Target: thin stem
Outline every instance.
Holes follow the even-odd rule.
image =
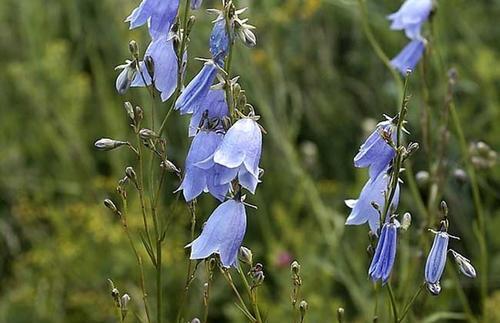
[[[452,122],[454,126],[459,140],[460,148],[464,157],[466,167],[470,180],[474,205],[476,210],[476,224],[473,229],[473,231],[479,243],[480,255],[480,265],[481,269],[480,282],[480,286],[482,302],[482,312],[484,317],[485,311],[485,302],[488,291],[488,267],[486,241],[485,219],[483,211],[480,193],[475,171],[471,161],[464,133],[453,100],[450,104],[450,111]]]
[[[236,269],[240,276],[242,280],[249,297],[254,313],[256,320],[255,322],[259,323],[263,323],[260,313],[257,302],[257,295],[254,288],[253,290],[252,290],[242,269],[240,265],[238,265]]]
[[[371,46],[375,53],[378,57],[384,64],[391,73],[393,78],[396,83],[397,88],[400,89],[404,87],[401,81],[400,77],[397,72],[392,66],[388,57],[384,52],[379,44],[375,38],[369,24],[368,19],[367,9],[366,7],[365,0],[358,0],[358,3],[361,15],[361,19],[363,27],[364,32]]]
[[[393,314],[394,320],[395,323],[398,323],[398,313],[396,300],[390,283],[389,281],[386,285],[390,297],[390,301]]]
[[[126,199],[122,196],[123,210],[121,217],[122,222],[122,226],[130,244],[134,254],[138,263],[140,275],[140,285],[143,298],[143,302],[146,315],[148,323],[151,322],[150,317],[149,311],[149,307],[147,301],[147,294],[145,286],[144,273],[143,271],[142,260],[138,253],[130,233],[128,229],[128,225],[126,217],[128,210],[128,204]]]
[[[231,77],[231,73],[233,53],[234,42],[231,23],[232,17],[229,16],[231,11],[231,7],[234,5],[230,1],[225,7],[226,13],[225,11],[226,32],[228,36],[229,42],[228,53],[225,62],[225,89],[226,99],[228,106],[229,115],[232,120],[235,116],[234,98],[232,90]]]
[[[224,277],[234,292],[240,304],[240,308],[245,315],[252,323],[257,322],[255,317],[251,314],[246,305],[241,295],[234,284],[231,276],[228,270],[226,269],[220,268],[221,271]]]
[[[418,297],[424,288],[425,286],[425,282],[422,284],[421,284],[417,291],[406,305],[403,310],[401,315],[397,321],[398,322],[402,322],[405,317],[409,311],[412,306],[414,302]]]
[[[184,307],[188,296],[190,284],[191,283],[193,274],[191,273],[192,267],[192,262],[188,257],[187,262],[187,268],[186,279],[184,288],[184,292],[181,299],[177,317],[177,322],[180,322]],[[188,205],[191,216],[191,230],[190,228],[191,236],[191,241],[195,240],[194,239],[196,223],[196,207],[195,200]],[[194,271],[196,271],[196,267],[195,269]]]

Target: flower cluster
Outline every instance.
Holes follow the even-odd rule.
[[[410,41],[397,56],[391,60],[391,65],[405,75],[408,69],[413,70],[421,58],[425,49],[426,41],[421,34],[421,27],[428,19],[431,14],[432,8],[433,7],[432,0],[406,0],[398,11],[386,17],[392,22],[390,28],[393,30],[403,30]]]
[[[132,11],[125,21],[130,23],[130,29],[136,28],[148,23],[148,29],[151,37],[151,41],[145,52],[143,61],[139,61],[138,57],[137,50],[131,49],[135,59],[134,61],[126,61],[126,64],[118,66],[117,69],[123,69],[116,80],[116,88],[119,94],[123,94],[127,91],[129,87],[141,87],[153,85],[160,93],[162,101],[168,100],[174,92],[177,86],[177,80],[179,67],[178,56],[174,47],[174,40],[176,36],[172,30],[179,6],[179,0],[164,1],[160,0],[143,0],[139,6]]]
[[[428,230],[435,234],[434,241],[428,256],[425,267],[425,280],[428,290],[434,295],[438,295],[441,291],[440,281],[445,268],[448,252],[451,252],[458,267],[461,273],[470,278],[476,278],[476,272],[469,259],[468,259],[452,249],[448,249],[449,238],[460,240],[458,237],[448,234],[448,230],[447,207],[445,202],[442,202],[442,206],[444,211],[444,216],[439,231],[431,230]]]
[[[178,191],[182,191],[186,202],[194,200],[204,192],[209,193],[223,203],[214,211],[206,223],[200,236],[186,247],[191,247],[191,259],[204,259],[215,253],[219,254],[222,265],[228,267],[235,265],[239,248],[246,230],[246,213],[241,190],[246,189],[254,194],[259,181],[260,173],[259,165],[262,147],[262,131],[252,107],[247,104],[241,107],[234,107],[235,95],[245,95],[241,92],[234,94],[235,81],[229,79],[228,72],[224,70],[225,60],[231,48],[234,37],[237,33],[238,14],[242,12],[230,7],[222,11],[210,10],[217,13],[209,40],[210,59],[206,59],[203,68],[188,84],[175,103],[175,109],[182,114],[191,114],[188,135],[193,138],[186,160],[184,177]],[[229,101],[233,110],[230,112]],[[249,110],[245,116],[245,110]]]
[[[394,196],[389,207],[385,207],[386,192],[390,179],[389,171],[392,161],[396,154],[394,149],[388,142],[395,142],[396,132],[396,126],[393,119],[388,118],[387,120],[379,123],[374,131],[367,139],[354,159],[354,163],[355,167],[364,168],[369,168],[369,173],[370,177],[362,190],[358,199],[354,200],[346,200],[346,205],[352,209],[352,210],[346,221],[346,225],[359,225],[368,222],[372,232],[376,234],[379,228],[381,219],[379,211],[384,208],[389,210],[397,208],[399,200],[399,182],[396,188]],[[383,220],[390,214],[385,214]]]
[[[407,158],[415,148],[416,144],[410,144],[407,148],[400,146],[399,137],[404,129],[401,125],[405,122],[399,118],[404,117],[406,109],[404,104],[401,112],[393,119],[386,117],[387,120],[379,123],[374,131],[361,146],[359,151],[353,160],[356,167],[369,169],[369,178],[362,190],[357,200],[346,200],[346,205],[352,209],[346,221],[346,225],[360,225],[368,222],[373,236],[378,236],[378,240],[368,273],[373,281],[381,281],[384,285],[390,277],[396,256],[398,230],[406,231],[411,223],[411,217],[408,212],[403,216],[402,225],[397,221],[395,212],[399,201],[399,175],[402,159]],[[425,266],[425,280],[429,291],[436,296],[441,292],[440,280],[444,270],[447,253],[451,252],[461,272],[465,275],[472,278],[476,276],[475,270],[468,259],[453,250],[448,250],[449,237],[457,238],[447,233],[448,225],[446,202],[442,202],[441,206],[444,214],[439,231],[430,230],[436,235]]]

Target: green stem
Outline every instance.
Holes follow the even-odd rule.
[[[257,302],[257,295],[255,291],[251,288],[243,271],[239,265],[236,268],[242,280],[249,297],[254,313],[256,319],[255,323],[263,323],[260,313]]]
[[[482,303],[482,310],[483,318],[485,313],[485,301],[487,297],[488,289],[488,268],[486,239],[485,218],[483,211],[480,193],[476,175],[474,168],[471,162],[466,139],[456,110],[454,102],[450,102],[450,111],[452,122],[454,126],[459,140],[460,148],[464,157],[466,167],[470,180],[474,205],[476,210],[476,224],[473,229],[473,231],[479,243],[480,255],[480,266],[481,270],[480,281],[480,287]]]
[[[412,297],[406,306],[405,306],[401,315],[397,321],[398,322],[402,322],[405,317],[409,311],[412,306],[414,302],[418,297],[424,288],[425,286],[425,281],[424,283],[420,285],[419,289],[417,291]]]
[[[378,57],[384,64],[391,73],[393,78],[396,83],[397,88],[400,89],[404,87],[401,81],[400,77],[397,72],[392,66],[388,57],[384,52],[379,44],[375,38],[371,29],[369,25],[368,18],[367,10],[365,0],[358,0],[358,3],[361,15],[361,19],[364,32],[371,46],[375,53]]]
[[[386,285],[390,297],[390,301],[393,314],[394,320],[395,323],[398,323],[398,313],[396,300],[390,283],[389,281]]]
[[[234,283],[230,274],[226,269],[220,268],[222,269],[220,269],[224,277],[234,292],[240,304],[240,308],[247,318],[253,323],[257,322],[255,317],[251,314],[246,305],[241,295],[234,284]]]

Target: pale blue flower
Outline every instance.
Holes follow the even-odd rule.
[[[152,41],[146,50],[145,55],[152,57],[154,64],[154,73],[153,78],[155,87],[161,94],[162,101],[168,100],[175,90],[177,85],[178,63],[178,59],[173,44],[173,39],[165,35],[157,38]],[[140,73],[136,74],[132,84],[133,87],[141,87],[145,85],[144,80],[147,86],[151,84],[151,78],[145,66],[144,62],[140,62]]]
[[[391,22],[391,29],[396,30],[404,30],[407,37],[411,39],[417,39],[421,38],[421,27],[428,19],[432,9],[432,0],[406,0],[399,10],[387,17]]]
[[[383,131],[389,133],[394,143],[397,137],[396,128],[391,119],[387,121],[380,122],[377,127],[361,146],[358,153],[354,158],[354,163],[355,167],[364,168],[369,167],[370,178],[376,178],[390,163],[396,154],[394,148],[389,145],[382,136]]]
[[[186,159],[185,172],[183,180],[177,191],[182,190],[185,200],[190,201],[196,198],[203,192],[210,192],[216,198],[223,201],[230,187],[230,183],[219,184],[216,180],[220,171],[214,164],[212,167],[203,169],[196,166],[197,163],[206,159],[213,155],[216,150],[220,145],[224,134],[213,131],[201,131],[194,137]]]
[[[387,189],[390,177],[387,173],[387,168],[375,178],[370,178],[363,188],[358,199],[356,200],[345,200],[346,205],[352,209],[352,210],[346,221],[346,225],[360,225],[368,222],[372,232],[376,234],[379,227],[380,220],[380,216],[376,209],[372,205],[372,201],[378,205],[381,212],[384,208],[385,201],[384,197],[384,193]],[[400,189],[398,183],[391,203],[392,208],[397,208],[399,201],[399,193]],[[388,214],[384,215],[388,217],[391,207],[388,207]]]
[[[152,38],[154,39],[160,36],[168,34],[172,25],[176,18],[179,5],[179,0],[143,0],[139,6],[133,10],[131,14],[127,17],[125,21],[130,23],[130,30],[144,25],[149,19],[149,31]]]
[[[219,176],[220,184],[230,183],[233,179],[237,177],[241,186],[254,193],[259,181],[259,165],[262,147],[262,132],[258,123],[254,120],[250,118],[244,118],[237,121],[228,131],[224,137],[222,143],[213,156],[213,163],[226,167],[226,171]]]
[[[196,10],[200,8],[202,4],[203,0],[191,0],[190,2],[190,6],[192,10]]]
[[[449,237],[448,232],[440,231],[435,233],[435,238],[432,247],[428,256],[425,268],[425,279],[428,284],[435,284],[439,283],[445,267],[448,250]]]
[[[416,39],[408,43],[398,55],[394,58],[390,62],[393,67],[399,71],[404,75],[406,75],[408,69],[413,71],[420,60],[424,52],[425,48],[425,42],[420,39]]]
[[[202,103],[209,91],[217,75],[217,68],[213,61],[207,61],[204,65],[202,69],[191,81],[183,91],[175,103],[175,110],[179,110],[181,114],[190,114],[195,113]]]
[[[210,37],[209,48],[213,59],[218,65],[222,66],[224,62],[223,62],[228,52],[229,48],[229,38],[227,32],[226,21],[222,18],[218,18],[214,24]]]
[[[391,273],[393,267],[396,254],[397,238],[397,232],[398,226],[394,223],[385,223],[382,228],[379,240],[378,241],[375,253],[369,268],[369,275],[373,281],[380,280],[384,283],[386,283]]]
[[[222,265],[227,268],[236,265],[238,252],[240,248],[246,229],[246,213],[244,205],[241,201],[233,200],[228,200],[217,207],[205,224],[201,235],[186,247],[191,247],[191,254],[190,259],[205,259],[214,253],[219,254]]]
[[[205,127],[214,127],[218,130],[223,130],[222,123],[223,118],[228,115],[228,107],[225,98],[225,91],[221,89],[210,90],[209,91],[205,98],[199,105],[192,117],[189,126],[189,137],[195,136],[199,129]]]

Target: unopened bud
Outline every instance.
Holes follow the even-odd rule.
[[[441,291],[441,287],[439,282],[433,284],[431,283],[427,283],[427,288],[431,294],[435,296],[439,295]]]
[[[105,207],[112,211],[113,213],[117,213],[118,211],[117,207],[116,206],[113,201],[109,199],[105,199],[104,202]]]
[[[150,56],[148,55],[144,57],[144,63],[146,67],[146,69],[151,79],[153,79],[154,75],[155,68],[155,64],[153,58]]]
[[[343,321],[345,311],[344,308],[340,307],[337,310],[337,319],[338,323],[342,323]]]
[[[169,160],[168,159],[163,161],[162,161],[160,165],[161,167],[166,169],[167,171],[172,172],[178,174],[182,173],[181,172],[179,168]]]
[[[128,294],[124,294],[121,298],[121,304],[122,310],[125,309],[127,309],[127,305],[128,303],[131,299],[131,298]]]
[[[131,103],[127,101],[127,102],[124,103],[124,107],[129,118],[133,120],[135,116],[133,107]]]
[[[139,131],[139,136],[140,134],[141,139],[146,140],[153,139],[151,138],[156,138],[157,136],[155,132],[149,129],[145,128],[144,128]]]
[[[240,260],[245,263],[251,266],[252,266],[253,262],[253,255],[251,250],[243,246],[241,246],[239,250],[239,252]]]
[[[291,270],[292,274],[297,275],[301,274],[300,273],[300,269],[301,267],[300,265],[297,261],[293,261],[291,265]]]
[[[444,217],[447,217],[448,213],[448,208],[447,203],[443,200],[440,205],[441,207],[442,212]]]
[[[138,123],[143,119],[144,113],[142,108],[138,106],[136,106],[135,111],[135,121]]]
[[[418,143],[410,143],[408,146],[407,150],[407,154],[408,156],[412,154],[420,148],[418,147],[420,147]]]
[[[195,319],[191,320],[191,323],[201,323],[201,321],[197,318],[193,318]]]
[[[308,303],[304,300],[302,300],[299,304],[299,308],[302,320],[304,318],[306,313],[308,309]]]
[[[111,296],[116,299],[117,298],[118,298],[120,294],[118,289],[116,288],[112,288],[111,292]]]
[[[133,57],[137,59],[139,56],[139,50],[138,45],[135,40],[131,40],[129,43],[129,50]]]
[[[137,177],[136,173],[133,168],[129,166],[130,167],[126,167],[125,172],[126,176],[134,183],[136,183]]]
[[[101,138],[94,143],[94,146],[98,149],[103,151],[107,151],[115,149],[128,144],[126,143],[128,142],[114,140],[109,138]]]
[[[412,220],[411,214],[407,212],[403,215],[403,218],[401,222],[401,229],[405,231],[410,227]]]
[[[469,259],[468,259],[457,252],[451,249],[448,251],[452,252],[455,261],[458,266],[461,273],[470,278],[476,278],[476,271],[474,267],[472,265]]]
[[[418,171],[415,176],[417,183],[420,188],[424,188],[425,187],[429,184],[430,176],[428,172],[426,171]]]
[[[454,178],[461,184],[465,184],[467,181],[467,177],[468,179],[466,172],[462,169],[458,168],[454,170],[453,173]]]
[[[188,22],[187,27],[186,34],[189,35],[196,21],[196,17],[194,16],[190,16]]]

